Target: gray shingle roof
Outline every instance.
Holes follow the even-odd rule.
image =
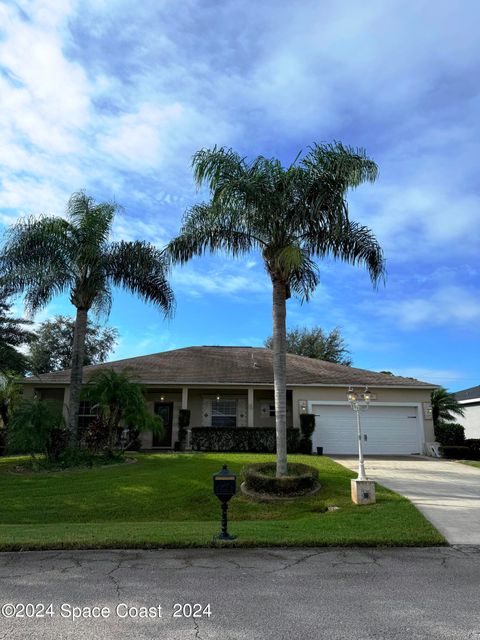
[[[480,398],[480,385],[469,388],[465,390],[462,390],[453,394],[457,401],[464,400],[472,400]]]
[[[180,349],[84,367],[84,380],[88,380],[89,376],[96,371],[109,368],[119,371],[128,367],[132,374],[139,382],[165,384],[169,383],[180,384],[196,383],[205,384],[273,384],[273,351],[263,348],[241,347],[198,346]],[[287,382],[288,386],[299,385],[368,385],[402,387],[433,387],[437,386],[409,378],[394,376],[294,355],[287,354]],[[26,382],[61,384],[69,383],[70,371],[66,370],[44,374],[34,378],[27,378]]]

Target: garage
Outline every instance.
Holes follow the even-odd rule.
[[[376,405],[361,413],[361,419],[364,455],[405,455],[422,452],[423,433],[416,406],[380,406]],[[316,426],[312,439],[314,448],[322,445],[325,454],[356,454],[358,450],[357,437],[356,415],[349,405],[332,405],[312,402],[310,411],[316,415]]]

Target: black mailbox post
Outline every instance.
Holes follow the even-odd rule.
[[[227,519],[228,501],[236,494],[236,475],[228,469],[226,464],[224,464],[221,470],[217,473],[213,475],[213,489],[214,493],[221,502],[222,514],[221,524],[222,528],[221,532],[217,537],[222,540],[233,540],[236,536],[232,536],[228,533],[227,526]]]

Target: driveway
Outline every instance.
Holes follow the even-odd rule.
[[[480,548],[467,546],[415,549],[228,549],[133,551],[66,551],[7,553],[0,554],[0,638],[15,640],[202,640],[372,640],[478,640],[480,636],[480,615],[478,605],[478,589],[480,570]],[[189,605],[202,604],[194,619]],[[173,617],[175,603],[181,604],[180,617]],[[17,604],[35,604],[22,610]],[[43,617],[29,617],[33,613],[43,613]]]
[[[377,457],[366,457],[365,464],[367,477],[408,498],[434,525],[445,537],[450,544],[469,544],[480,545],[480,469],[449,461],[412,456],[399,458]],[[357,459],[352,457],[330,456],[337,462],[355,471],[359,465]]]

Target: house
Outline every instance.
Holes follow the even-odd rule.
[[[464,426],[466,438],[480,438],[480,385],[460,391],[453,394],[455,398],[464,410],[464,417],[459,416],[455,416],[455,421]]]
[[[142,444],[145,449],[172,448],[178,437],[178,409],[191,409],[190,426],[219,427],[263,427],[276,425],[273,388],[273,353],[270,349],[245,347],[200,346],[180,349],[84,367],[84,380],[98,370],[109,368],[119,371],[128,368],[134,377],[146,389],[146,400],[152,411],[162,415],[166,429],[164,437],[160,439],[149,433],[142,434]],[[347,392],[349,385],[361,392],[368,386],[373,396],[370,408],[361,414],[365,454],[409,454],[427,452],[426,443],[435,441],[431,414],[430,393],[435,386],[412,378],[400,377],[287,354],[287,425],[300,428],[300,413],[316,413],[316,428],[312,439],[314,446],[323,446],[325,453],[355,454],[358,446],[355,416],[347,400]],[[36,393],[42,398],[60,401],[68,412],[70,371],[66,370],[24,379],[25,395]],[[92,419],[92,409],[85,403],[81,403],[79,421],[84,424]]]

